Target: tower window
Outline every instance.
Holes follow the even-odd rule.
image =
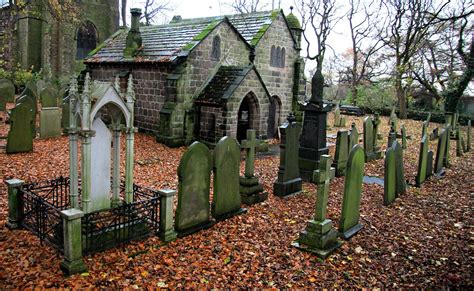
[[[96,48],[98,40],[98,36],[97,31],[95,27],[91,22],[87,21],[78,28],[77,35],[77,40],[76,59],[78,60],[83,59],[87,56],[89,52]]]
[[[213,39],[212,45],[211,58],[214,60],[219,60],[220,58],[221,53],[221,49],[220,47],[221,41],[219,36],[215,36]]]

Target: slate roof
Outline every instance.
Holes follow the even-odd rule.
[[[195,103],[208,104],[210,103],[215,104],[222,104],[228,101],[228,100],[239,86],[251,70],[254,70],[262,85],[265,89],[268,95],[269,95],[268,91],[263,81],[254,66],[250,65],[251,66],[221,66],[217,72],[201,92],[196,99]]]
[[[142,49],[135,58],[127,59],[123,57],[123,52],[128,29],[122,29],[118,31],[102,44],[89,54],[89,56],[85,61],[86,63],[121,62],[173,62],[180,57],[186,57],[192,50],[201,41],[218,25],[222,22],[228,22],[243,37],[249,46],[255,46],[279,14],[282,13],[280,9],[275,11],[255,12],[256,13],[189,19],[182,19],[165,25],[149,26],[144,26],[140,27],[143,45]]]

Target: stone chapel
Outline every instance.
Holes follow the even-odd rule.
[[[285,15],[282,10],[192,19],[183,19],[176,15],[169,24],[143,27],[139,25],[140,9],[131,9],[132,17],[131,29],[120,29],[85,59],[87,70],[95,80],[110,81],[118,76],[125,87],[128,74],[133,74],[136,95],[135,112],[135,125],[142,131],[154,134],[158,141],[170,146],[180,146],[198,140],[214,145],[223,135],[243,140],[247,129],[255,129],[260,138],[273,138],[277,134],[278,126],[284,122],[289,112],[297,109],[297,101],[303,99],[305,90],[304,63],[300,55],[301,28],[298,20],[292,13]]]
[[[119,28],[119,0],[76,0],[74,4],[77,9],[74,19],[69,19],[61,22],[55,19],[42,0],[31,0],[22,2],[15,0],[16,7],[22,7],[20,13],[5,0],[0,0],[0,58],[5,62],[4,66],[14,66],[18,64],[24,69],[31,69],[36,72],[41,69],[45,72],[51,72],[54,77],[69,76],[85,68],[81,61],[97,46],[103,42]]]

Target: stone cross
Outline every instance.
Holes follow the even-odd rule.
[[[318,170],[314,171],[313,177],[313,181],[318,185],[317,194],[317,200],[314,219],[315,221],[322,222],[326,219],[327,213],[327,208],[329,187],[330,179],[334,174],[332,173],[335,169],[331,167],[331,159],[329,155],[322,155],[321,157],[320,166]]]
[[[245,177],[249,178],[254,177],[254,166],[256,150],[257,149],[261,147],[260,142],[256,137],[256,131],[252,129],[248,129],[246,135],[246,140],[241,141],[241,148],[246,149],[246,154],[245,173]]]

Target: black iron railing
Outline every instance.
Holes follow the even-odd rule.
[[[45,242],[62,253],[64,248],[63,239],[63,225],[61,213],[62,210],[69,208],[69,178],[60,177],[57,179],[36,183],[24,184],[19,191],[19,216],[20,224],[25,228],[29,230],[40,238],[40,243]]]
[[[159,226],[159,220],[160,198],[157,196],[129,204],[125,204],[115,208],[85,214],[82,219],[83,253],[86,254],[104,250],[132,240],[139,239],[158,232]],[[133,193],[141,196],[141,192],[138,191]],[[139,186],[136,190],[141,190]]]
[[[125,204],[125,184],[122,180],[120,190],[121,205],[114,208],[85,214],[82,220],[83,250],[84,254],[100,251],[132,240],[139,239],[158,232],[159,226],[160,195],[157,191],[133,184],[133,197],[134,203]],[[63,224],[61,211],[70,208],[69,187],[69,177],[60,177],[53,180],[32,183],[23,185],[19,190],[19,217],[21,225],[32,232],[40,238],[41,243],[46,242],[60,252],[64,252],[63,233]],[[81,202],[81,192],[79,187],[79,205]]]

